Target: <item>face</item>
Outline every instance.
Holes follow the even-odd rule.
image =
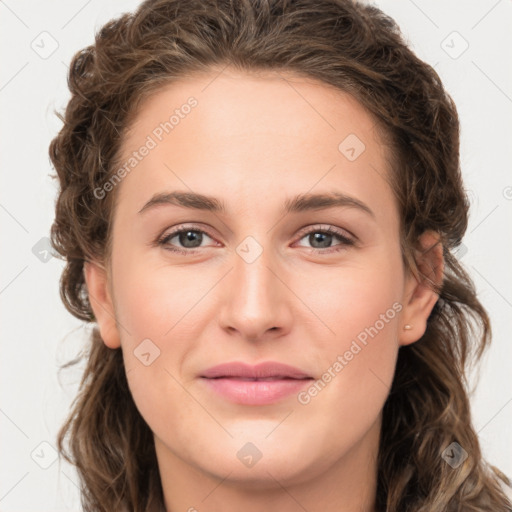
[[[103,339],[110,348],[122,347],[128,381],[136,406],[154,434],[159,463],[177,468],[179,463],[216,477],[263,484],[273,474],[282,482],[298,483],[324,473],[365,445],[377,446],[381,411],[391,386],[399,347],[420,338],[434,300],[403,268],[399,242],[399,213],[388,180],[390,155],[370,114],[350,95],[292,73],[243,74],[229,70],[201,75],[172,84],[146,100],[123,144],[121,162],[128,164],[113,192],[117,194],[110,273],[104,282],[101,268],[92,265],[85,269],[89,290],[95,292],[94,305]],[[211,370],[224,363],[245,363],[248,367]],[[278,363],[292,366],[296,371],[269,366],[253,367],[262,363]],[[406,322],[414,328],[404,331]]]

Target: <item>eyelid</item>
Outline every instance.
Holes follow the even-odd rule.
[[[189,230],[192,231],[197,231],[205,234],[211,239],[215,240],[215,237],[203,226],[198,225],[191,223],[184,223],[178,225],[174,227],[167,233],[167,229],[159,236],[157,238],[156,243],[157,245],[167,238],[172,238],[177,235],[181,232]],[[193,249],[188,249],[187,252],[191,252],[198,248]]]
[[[299,231],[297,241],[309,234],[316,231],[325,232],[336,235],[351,241],[353,243],[357,242],[357,237],[347,230],[342,228],[339,228],[329,224],[317,224],[315,225],[311,225],[304,228]]]

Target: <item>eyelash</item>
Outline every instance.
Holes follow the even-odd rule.
[[[311,248],[311,252],[324,254],[327,253],[334,253],[355,245],[355,241],[349,238],[339,231],[331,226],[329,226],[325,229],[317,227],[301,233],[302,236],[298,239],[299,241],[313,233],[318,233],[334,235],[341,243],[333,247],[323,249]],[[215,238],[204,230],[194,226],[188,226],[186,227],[180,226],[171,232],[164,235],[155,242],[156,246],[161,246],[172,252],[190,255],[196,253],[199,248],[187,249],[179,249],[168,244],[168,241],[181,233],[185,233],[189,231],[198,232],[204,234],[213,239]]]

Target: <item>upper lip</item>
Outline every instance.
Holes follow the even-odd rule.
[[[267,378],[271,377],[278,378],[282,378],[303,379],[312,377],[297,368],[292,366],[276,362],[264,362],[256,365],[252,365],[241,362],[231,362],[217,365],[208,369],[201,374],[201,377],[208,378],[233,377],[248,378]]]

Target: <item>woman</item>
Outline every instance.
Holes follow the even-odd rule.
[[[314,511],[504,511],[512,509],[501,488],[507,477],[483,461],[471,417],[464,370],[479,358],[489,342],[490,324],[470,279],[453,255],[467,228],[468,205],[459,170],[459,128],[456,109],[434,70],[408,50],[392,20],[375,8],[346,0],[300,1],[157,0],[144,2],[134,14],[126,14],[102,27],[93,45],[74,56],[68,80],[72,95],[50,153],[61,185],[52,232],[53,247],[68,261],[61,282],[61,295],[70,313],[96,325],[79,396],[59,436],[59,450],[79,471],[85,510]]]

